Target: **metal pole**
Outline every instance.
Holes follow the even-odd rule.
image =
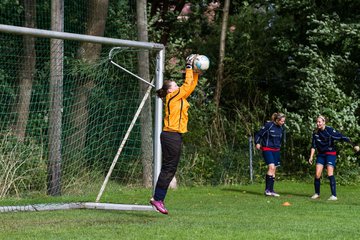
[[[154,172],[153,187],[155,190],[155,186],[161,169],[161,157],[162,159],[161,149],[160,136],[162,129],[163,107],[163,103],[161,99],[157,97],[156,96],[155,103],[155,110],[154,125],[155,123],[154,130]],[[156,90],[161,88],[163,84],[164,61],[165,57],[165,51],[164,49],[158,52],[157,58],[156,79],[155,86]]]
[[[127,73],[135,77],[145,83],[153,87],[154,87],[156,86],[142,78],[135,74],[123,67],[111,60],[110,62],[114,65],[121,69]]]
[[[249,136],[249,162],[250,176],[250,180],[252,184],[253,182],[253,152],[252,145],[253,147],[252,142],[252,136]]]
[[[68,40],[72,40],[86,42],[114,45],[140,48],[161,50],[164,49],[164,45],[155,43],[134,41],[103,37],[78,34],[63,32],[52,31],[46,30],[36,29],[32,28],[20,27],[9,25],[0,24],[0,32],[10,33],[14,34],[23,35],[28,35],[36,37],[51,38]]]

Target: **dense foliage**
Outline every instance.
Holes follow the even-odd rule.
[[[207,73],[202,77],[198,87],[190,100],[191,104],[189,128],[190,132],[186,134],[183,158],[179,172],[180,181],[187,184],[198,184],[241,183],[249,181],[249,157],[250,150],[249,139],[271,115],[274,111],[281,111],[287,114],[287,136],[282,153],[283,168],[279,171],[280,175],[292,178],[312,175],[315,170],[307,165],[311,135],[316,116],[322,113],[330,119],[329,124],[348,136],[355,142],[359,142],[359,129],[360,39],[360,2],[356,0],[335,0],[323,1],[307,0],[293,1],[289,0],[231,1],[228,31],[226,41],[225,68],[220,108],[216,109],[213,100],[217,79],[218,62],[223,1],[214,6],[211,0],[187,1],[189,11],[180,13],[178,6],[184,7],[185,1],[155,1],[148,1],[149,40],[153,42],[166,41],[166,67],[165,78],[174,79],[182,83],[184,60],[188,54],[196,52],[207,55],[211,61],[211,66]],[[134,1],[122,0],[110,0],[105,36],[126,39],[136,40],[136,8]],[[65,1],[65,30],[70,32],[85,33],[86,1]],[[341,181],[347,183],[357,181],[358,163],[349,145],[340,144],[337,174],[341,175]],[[19,1],[1,1],[0,6],[0,24],[22,25],[24,11]],[[37,27],[48,29],[50,25],[49,10],[49,1],[39,1],[37,7],[38,14]],[[7,81],[0,90],[13,99],[1,99],[0,118],[5,121],[6,101],[14,101],[13,82]],[[253,166],[256,180],[261,180],[265,167],[258,152],[254,151]],[[9,74],[7,66],[2,66],[0,70],[0,81],[6,81]],[[18,45],[20,40],[7,43],[11,45]],[[77,48],[70,44],[66,49]],[[46,57],[42,64],[49,64]],[[100,96],[97,104],[102,104]],[[110,97],[102,101],[112,101]]]
[[[316,1],[232,1],[226,46],[225,73],[220,115],[213,110],[211,95],[216,85],[216,78],[221,18],[221,8],[217,9],[214,21],[209,23],[205,17],[208,9],[202,5],[194,5],[189,20],[182,26],[188,30],[187,23],[192,22],[191,31],[180,32],[177,27],[173,34],[174,42],[169,42],[168,48],[177,50],[168,52],[168,57],[177,56],[179,52],[184,52],[183,45],[176,49],[179,38],[186,46],[185,55],[188,50],[207,54],[212,61],[212,67],[204,77],[208,82],[203,91],[207,93],[200,105],[196,95],[193,101],[193,107],[191,111],[190,126],[191,131],[186,138],[185,159],[184,167],[198,162],[187,179],[196,179],[200,182],[217,183],[243,182],[244,178],[248,179],[249,162],[247,139],[268,119],[272,112],[283,111],[287,116],[287,134],[282,153],[283,167],[279,172],[289,177],[297,177],[312,174],[314,170],[306,163],[309,155],[311,133],[315,126],[316,115],[325,114],[330,120],[329,124],[348,136],[355,142],[359,141],[359,47],[359,10],[347,11],[349,6],[359,9],[360,3],[353,1],[328,1],[324,3]],[[339,144],[338,171],[342,182],[349,182],[357,180],[358,164],[350,145]],[[264,165],[255,152],[255,168],[256,176],[262,176]]]

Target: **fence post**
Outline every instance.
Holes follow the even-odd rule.
[[[252,140],[252,136],[249,136],[249,164],[250,176],[250,180],[252,184],[253,182],[253,149]]]

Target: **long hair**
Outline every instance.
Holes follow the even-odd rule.
[[[168,90],[170,87],[170,83],[173,81],[169,80],[165,80],[163,84],[162,88],[158,89],[156,92],[157,96],[163,100],[164,103],[165,101],[166,95],[168,94]]]

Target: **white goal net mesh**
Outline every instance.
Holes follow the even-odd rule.
[[[86,50],[85,43],[67,40],[59,41],[59,47],[50,44],[50,38],[34,38],[0,32],[0,206],[22,205],[25,210],[28,204],[76,202],[93,202],[96,198],[122,141],[146,92],[148,85],[109,61],[109,54],[113,46],[102,45],[101,54],[97,56]],[[152,170],[153,152],[153,130],[154,122],[153,91],[144,105],[142,113],[136,121],[112,172],[100,202],[135,204],[147,204],[152,189],[136,188],[142,186],[147,177],[153,178],[151,170],[144,175],[144,166]],[[117,48],[110,56],[111,60],[130,72],[138,76],[140,54],[145,52],[150,56],[148,81],[156,79],[156,51],[127,48]],[[24,40],[34,39],[34,45],[25,45]],[[75,204],[79,209],[84,206]],[[53,53],[59,50],[59,55]]]

